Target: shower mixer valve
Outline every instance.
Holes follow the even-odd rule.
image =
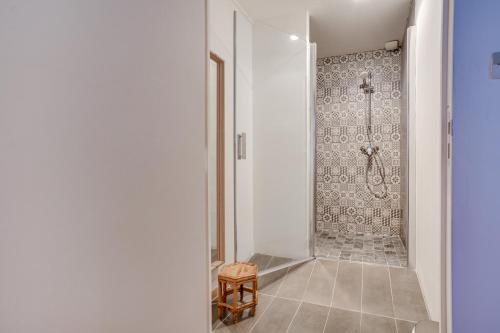
[[[361,152],[365,155],[369,157],[373,155],[374,153],[378,153],[379,149],[379,147],[378,146],[372,147],[370,144],[367,148],[363,147],[360,148]]]

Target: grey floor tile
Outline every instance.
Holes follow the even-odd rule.
[[[338,258],[340,256],[341,250],[339,249],[335,249],[331,248],[333,249],[329,252],[328,257],[334,258]]]
[[[319,232],[315,234],[315,255],[321,257],[336,257],[347,261],[383,264],[387,264],[399,267],[407,267],[407,262],[406,249],[398,236],[388,236],[359,233],[349,233],[325,230],[324,232]],[[378,255],[374,255],[374,252],[381,252],[382,256]],[[386,260],[386,250],[389,257]]]
[[[350,250],[342,250],[340,254],[340,259],[343,260],[350,260],[352,255],[352,251]]]
[[[262,276],[258,278],[259,291],[264,294],[275,296],[277,293],[286,275],[288,268],[282,269]]]
[[[362,304],[362,308],[363,312],[385,316],[394,317],[390,281],[388,268],[384,266],[370,265],[365,264],[363,267],[363,281]]]
[[[211,304],[212,323],[212,329],[214,329],[218,326],[219,326],[221,322],[218,318],[218,313],[217,302],[215,301],[214,300]]]
[[[366,263],[375,263],[375,256],[373,255],[365,255],[362,257],[362,261]]]
[[[321,246],[316,246],[315,249],[315,255],[319,257],[328,257],[330,254],[330,250],[329,252],[330,247],[327,245],[323,245]]]
[[[425,321],[421,321],[416,324],[415,331],[418,333],[439,333],[440,331],[440,326],[438,322],[427,320],[423,320]]]
[[[285,333],[289,326],[297,310],[300,303],[296,301],[288,300],[279,298],[275,298],[271,304],[254,327],[251,332],[254,333]]]
[[[321,305],[330,306],[331,304],[334,283],[336,276],[339,262],[327,260],[317,260],[308,285],[303,298],[304,301]]]
[[[220,333],[233,333],[237,332],[239,333],[235,327],[231,328],[223,325],[218,327],[214,330],[212,331],[215,333],[215,332]],[[243,331],[240,332],[243,333]]]
[[[390,271],[394,303],[395,318],[403,319],[416,322],[428,319],[428,316],[423,298],[415,272],[409,270],[404,268],[395,268],[391,267]]]
[[[250,258],[249,262],[253,263],[257,265],[259,271],[263,271],[267,266],[269,264],[272,257],[272,256],[261,254],[256,253]]]
[[[302,303],[289,329],[288,333],[323,333],[324,326],[328,315],[329,307],[322,306],[308,303]]]
[[[361,295],[362,273],[362,264],[340,261],[337,277],[335,284],[333,299],[333,306],[335,307],[357,311],[361,311]]]
[[[221,333],[247,333],[254,326],[255,322],[259,319],[269,306],[274,298],[264,295],[259,295],[259,303],[257,307],[255,316],[253,317],[250,316],[250,310],[245,310],[241,316],[240,321],[234,325],[233,319],[231,315],[227,316],[225,320],[216,328],[214,332]]]
[[[358,312],[344,310],[332,308],[325,328],[324,333],[360,333],[360,322],[361,314]]]
[[[361,253],[355,253],[353,252],[351,256],[351,261],[356,262],[363,262],[363,258],[367,256],[363,256]]]
[[[278,292],[278,296],[286,298],[301,300],[304,295],[305,290],[315,263],[314,261],[310,261],[300,265],[290,268]]]
[[[397,327],[398,329],[398,333],[412,333],[412,331],[415,325],[416,324],[408,321],[398,320],[396,320]]]
[[[222,326],[222,322],[225,322],[230,315],[229,311],[225,311],[223,314],[222,321],[218,319],[218,314],[217,303],[213,301],[212,306],[212,319],[215,319],[215,323],[213,320],[212,325],[212,329],[219,328],[217,327]],[[233,295],[231,294],[227,296],[227,303],[230,304],[232,303]]]
[[[381,317],[372,315],[364,314],[363,312],[361,322],[361,333],[397,333],[397,330],[395,321],[393,318]]]

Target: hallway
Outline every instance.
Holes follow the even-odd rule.
[[[410,333],[415,323],[428,318],[427,312],[417,278],[415,273],[406,269],[373,264],[322,259],[318,259],[284,271],[275,272],[265,276],[260,282],[259,304],[255,317],[249,317],[246,311],[239,323],[233,324],[230,314],[221,322],[217,320],[214,324],[214,332],[226,333],[231,332],[274,333],[283,332],[310,333],[378,332],[383,333]],[[261,263],[268,259],[261,255],[252,257],[253,262]],[[273,257],[267,261],[269,266],[271,261],[283,263],[286,259]]]

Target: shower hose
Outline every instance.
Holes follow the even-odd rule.
[[[372,105],[371,101],[373,90],[371,86],[371,77],[369,87],[367,91],[364,92],[369,95],[368,104],[368,120],[367,131],[368,143],[368,148],[361,147],[362,153],[367,156],[367,164],[365,172],[365,180],[367,188],[369,191],[375,198],[382,199],[386,198],[388,195],[388,187],[386,183],[386,176],[385,169],[382,158],[379,154],[379,147],[377,146],[374,147],[372,143]],[[380,179],[378,182],[374,180],[373,184],[370,184],[369,175],[372,170],[374,170],[374,173],[380,175]],[[382,186],[382,190],[379,194],[375,190],[375,186]]]

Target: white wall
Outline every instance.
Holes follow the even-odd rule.
[[[301,36],[307,36],[307,15],[305,11],[293,16],[281,17],[272,20],[255,22],[253,32],[254,110],[254,211],[256,252],[298,258],[307,257],[309,253],[308,244],[308,225],[309,220],[307,208],[308,201],[307,172],[307,89],[306,85],[307,69],[307,44],[305,39],[290,41],[289,32]]]
[[[442,1],[428,0],[416,0],[416,9],[417,42],[416,51],[417,62],[416,101],[417,105],[416,118],[416,240],[416,258],[417,262],[416,271],[419,278],[424,296],[432,319],[437,321],[441,320],[441,239],[442,199],[441,176],[442,154],[447,153],[442,151],[442,121],[442,43],[443,5]]]
[[[253,57],[252,50],[252,23],[245,15],[238,11],[236,23],[236,133],[246,133],[246,159],[238,160],[236,173],[237,199],[237,244],[238,260],[248,260],[254,252],[254,217],[253,212],[254,208],[253,201],[253,166],[254,162],[253,147],[253,74],[252,61]]]
[[[208,253],[206,215],[205,74],[207,59],[205,39],[205,0],[137,1],[133,0],[39,1],[12,1],[0,1],[0,152],[0,331],[20,333],[115,332],[208,332]]]

